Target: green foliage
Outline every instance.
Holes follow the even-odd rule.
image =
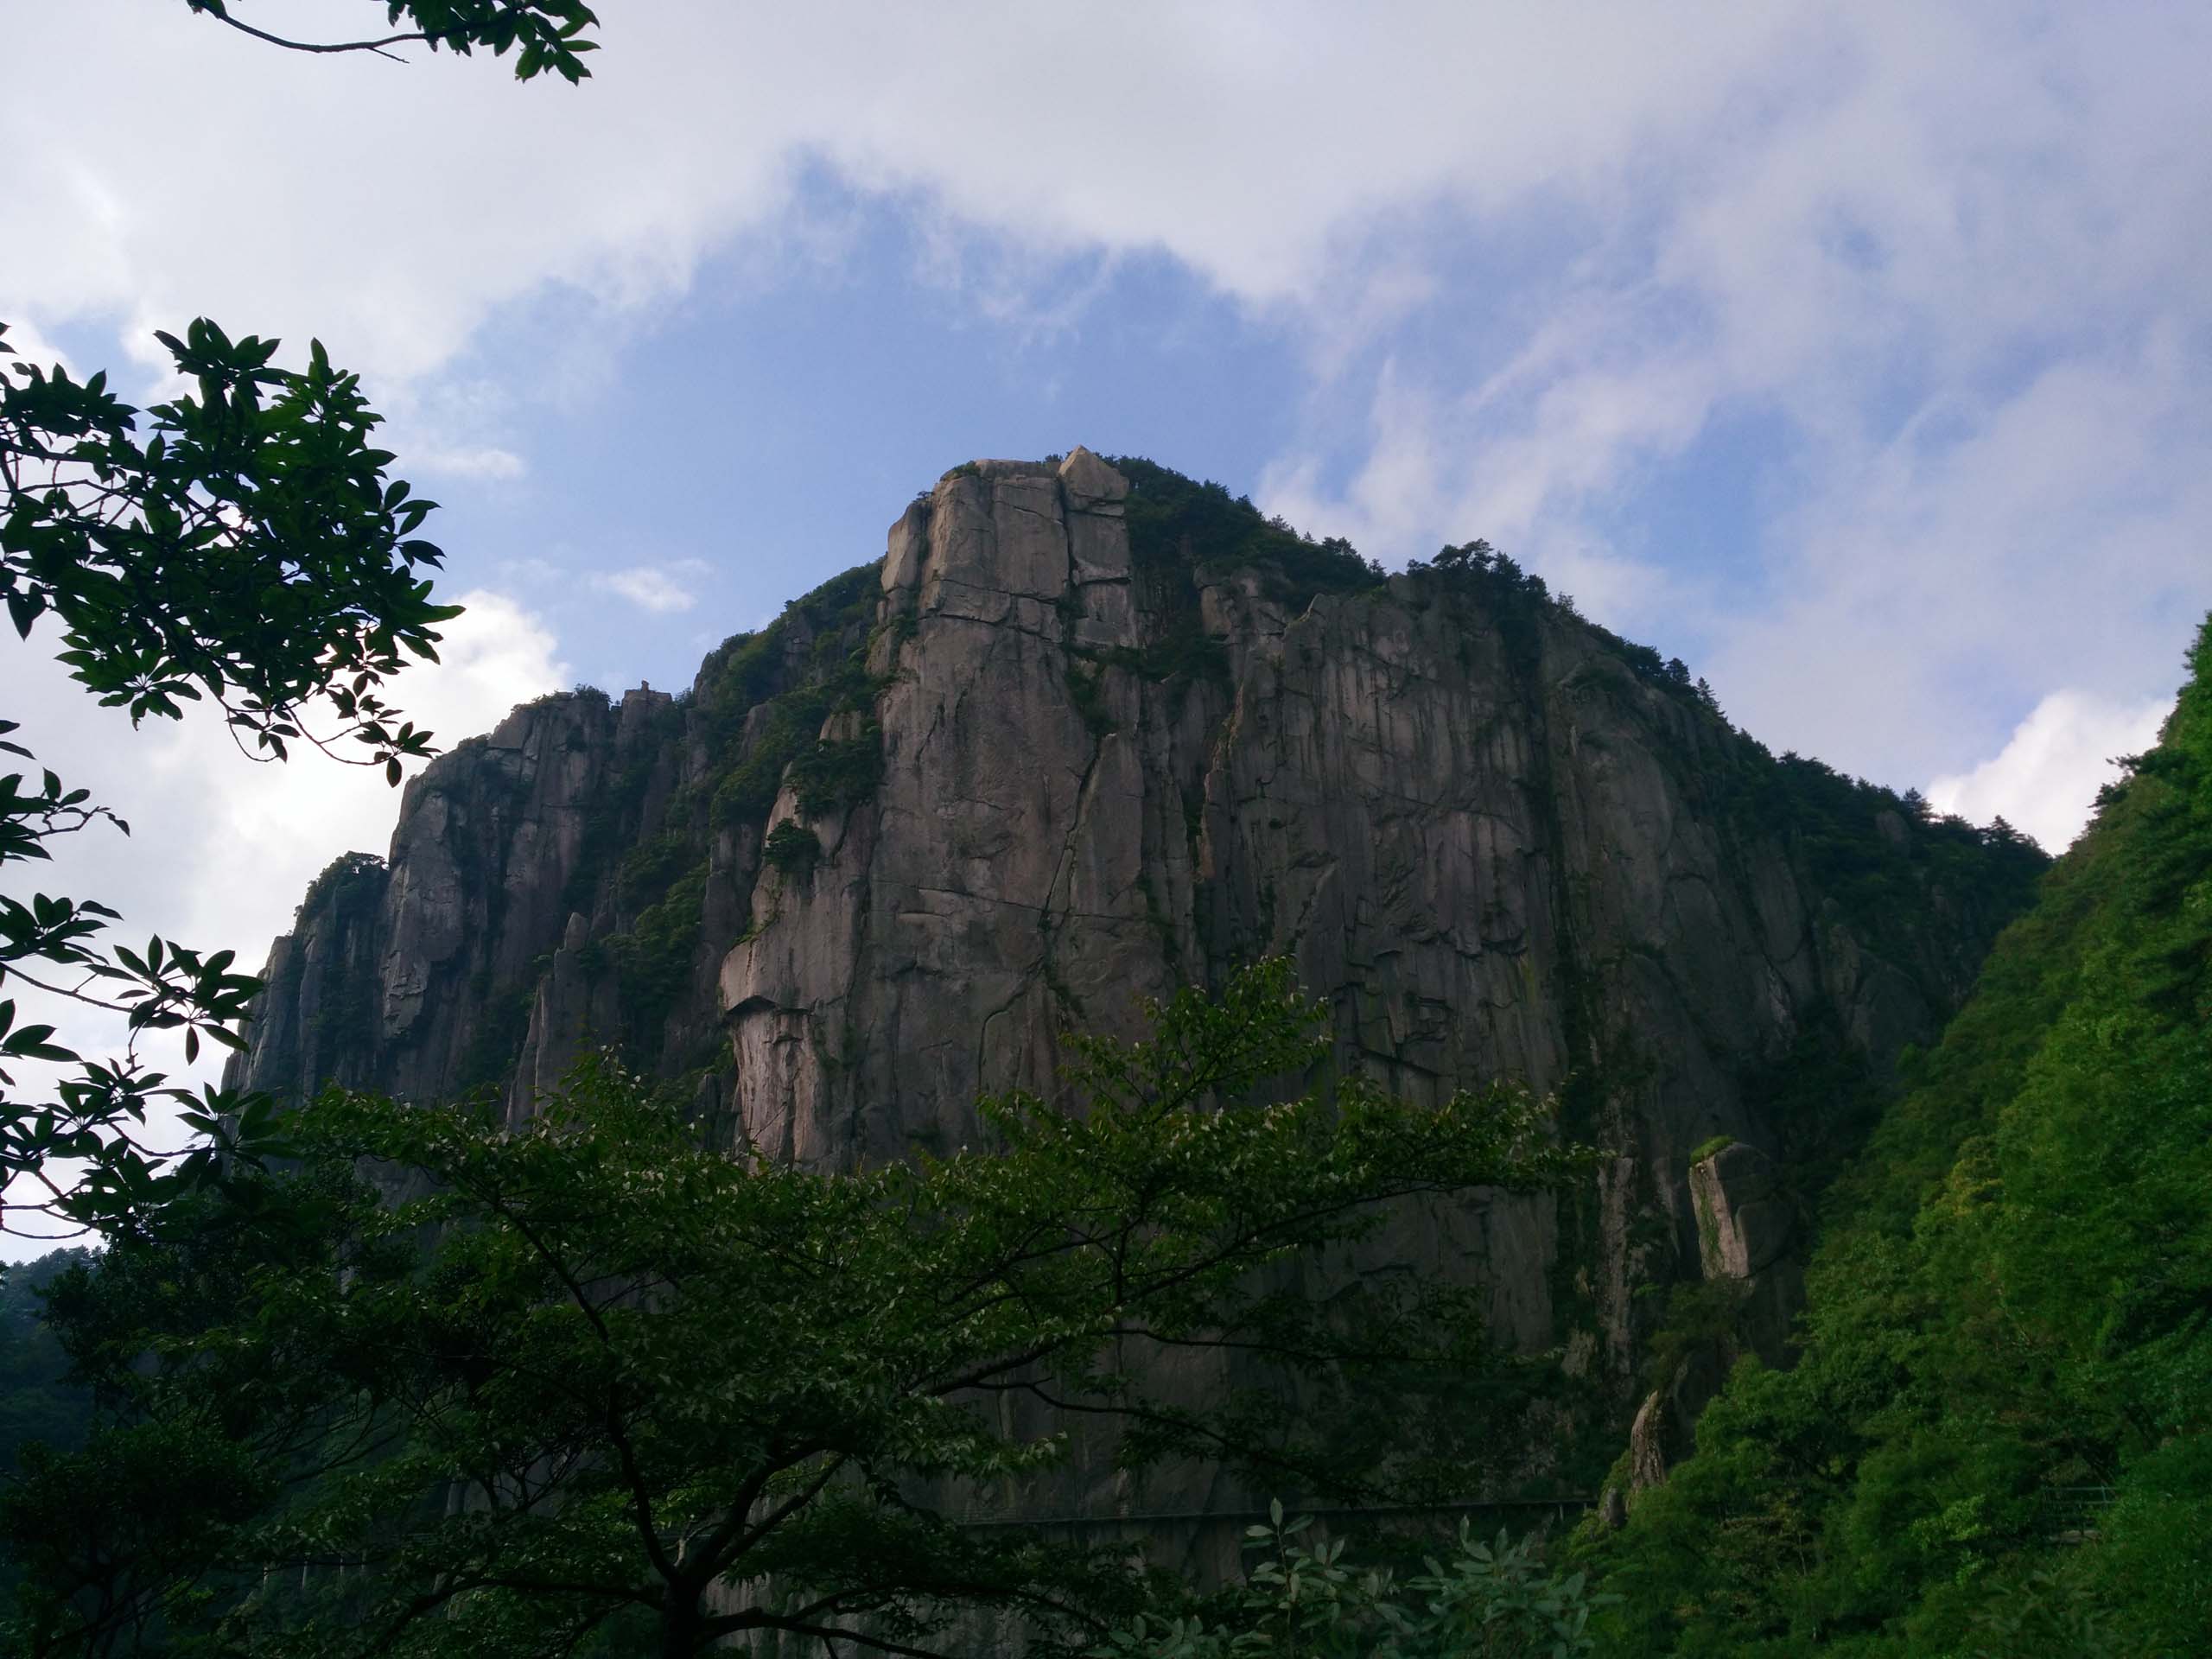
[[[1158,1357],[1226,1348],[1284,1378],[1345,1384],[1372,1402],[1394,1363],[1417,1376],[1480,1358],[1465,1300],[1421,1294],[1354,1325],[1269,1292],[1264,1268],[1341,1251],[1394,1200],[1421,1193],[1555,1186],[1588,1168],[1589,1156],[1554,1143],[1543,1108],[1505,1088],[1414,1109],[1358,1082],[1252,1104],[1255,1084],[1309,1071],[1325,1051],[1325,1017],[1274,963],[1237,976],[1217,1001],[1186,992],[1160,1008],[1144,1043],[1077,1042],[1073,1116],[1020,1094],[982,1103],[992,1147],[844,1175],[703,1150],[678,1109],[607,1061],[590,1061],[525,1125],[333,1092],[300,1116],[301,1167],[255,1178],[168,1244],[126,1239],[56,1303],[55,1317],[113,1409],[90,1441],[0,1497],[0,1538],[31,1577],[11,1631],[22,1651],[79,1655],[149,1630],[215,1653],[523,1656],[559,1652],[613,1618],[643,1622],[636,1648],[695,1654],[730,1638],[835,1637],[847,1622],[925,1655],[963,1610],[1007,1608],[1067,1635],[1080,1609],[1128,1603],[1126,1568],[1017,1529],[962,1527],[963,1508],[1068,1455],[1025,1402],[1115,1423],[1124,1468],[1185,1459],[1357,1496],[1395,1484],[1423,1454],[1402,1427],[1351,1465],[1332,1454],[1326,1427],[1235,1400],[1175,1402],[1153,1393]],[[394,1205],[361,1177],[372,1166],[411,1200]]]
[[[429,735],[400,717],[381,692],[408,658],[435,658],[435,625],[457,613],[432,602],[421,570],[438,565],[440,550],[414,535],[433,506],[384,474],[391,456],[369,443],[379,418],[316,342],[303,372],[272,367],[276,341],[230,338],[202,319],[182,338],[159,336],[196,391],[143,413],[115,399],[104,382],[18,363],[0,378],[0,590],[22,636],[49,613],[60,622],[61,661],[102,702],[141,718],[177,719],[190,702],[219,705],[241,745],[282,760],[294,742],[346,743],[397,782],[402,758],[429,753]],[[258,985],[223,951],[209,957],[155,938],[138,951],[100,941],[117,912],[99,902],[41,894],[0,898],[0,975],[73,986],[61,994],[122,1017],[125,1042],[120,1058],[92,1061],[54,1042],[52,1027],[16,1023],[14,1000],[0,1000],[0,1055],[74,1065],[49,1102],[0,1103],[0,1178],[12,1179],[6,1213],[36,1208],[78,1223],[122,1226],[181,1183],[216,1179],[222,1167],[211,1151],[183,1155],[149,1141],[142,1128],[149,1104],[164,1096],[188,1106],[188,1124],[243,1154],[240,1131],[266,1127],[267,1106],[211,1090],[194,1098],[142,1064],[137,1046],[149,1031],[182,1030],[188,1059],[206,1039],[227,1044]],[[46,857],[50,838],[121,821],[46,770],[35,792],[18,773],[0,780],[0,863]],[[326,696],[340,723],[336,733],[315,734],[302,709]],[[52,1181],[63,1160],[81,1161],[83,1176]]]
[[[615,887],[617,899],[627,908],[641,908],[656,901],[696,858],[693,837],[682,828],[667,830],[642,841],[625,855],[617,870]]]
[[[788,766],[818,741],[817,734],[829,702],[818,686],[809,684],[784,694],[771,703],[768,720],[747,756],[720,779],[711,799],[712,819],[718,826],[761,821],[772,807]]]
[[[1648,1387],[1662,1388],[1669,1386],[1681,1365],[1695,1351],[1710,1347],[1727,1351],[1737,1339],[1749,1288],[1746,1281],[1724,1276],[1713,1279],[1680,1281],[1667,1287],[1667,1307],[1662,1323],[1646,1343],[1644,1367]]]
[[[846,810],[873,797],[884,772],[880,728],[870,719],[852,738],[817,740],[810,748],[802,750],[790,763],[788,777],[799,812],[810,818]]]
[[[16,1475],[21,1467],[23,1447],[35,1441],[65,1452],[75,1448],[90,1421],[90,1402],[82,1389],[70,1385],[68,1359],[44,1320],[44,1293],[54,1281],[74,1268],[91,1266],[96,1259],[89,1249],[73,1248],[56,1250],[28,1263],[8,1267],[0,1279],[0,1480]]]
[[[822,856],[822,847],[817,835],[794,820],[787,819],[779,823],[766,840],[763,856],[771,867],[789,876],[803,877],[811,873]]]
[[[1688,1161],[1694,1166],[1736,1144],[1736,1137],[1726,1133],[1713,1136],[1700,1143],[1689,1153]]]
[[[733,636],[708,658],[701,669],[702,705],[714,738],[725,742],[734,737],[747,712],[785,689],[793,640],[810,642],[814,651],[851,646],[845,636],[873,619],[880,593],[879,561],[852,567],[788,606],[777,620],[759,632]],[[851,666],[849,660],[818,665],[839,672]]]
[[[1071,652],[1065,681],[1074,707],[1094,740],[1106,735],[1116,728],[1116,723],[1102,691],[1103,670]]]
[[[45,1321],[45,1293],[54,1281],[74,1268],[90,1266],[96,1259],[91,1250],[73,1248],[53,1251],[32,1262],[0,1268],[0,1489],[21,1478],[42,1455],[38,1447],[64,1455],[79,1451],[94,1418],[90,1391],[73,1379],[69,1357]],[[0,1599],[12,1595],[20,1579],[14,1561],[0,1558]]]
[[[0,591],[20,638],[49,613],[60,624],[60,659],[103,705],[168,720],[203,699],[217,705],[242,749],[279,761],[301,741],[378,767],[397,785],[404,760],[433,753],[430,741],[383,694],[409,658],[435,659],[436,625],[459,613],[429,597],[440,549],[417,534],[435,505],[385,474],[393,456],[370,441],[382,418],[316,340],[303,370],[276,367],[277,340],[236,339],[202,317],[178,335],[156,334],[193,391],[142,412],[111,394],[103,372],[79,384],[63,369],[21,363],[0,325]],[[17,1231],[24,1211],[108,1230],[142,1225],[161,1203],[283,1148],[271,1132],[272,1103],[209,1088],[195,1098],[145,1066],[137,1046],[149,1031],[181,1030],[188,1062],[207,1039],[229,1046],[259,982],[232,969],[231,952],[204,955],[156,938],[138,952],[99,941],[118,912],[94,899],[0,896],[0,977],[13,976],[124,1019],[122,1054],[93,1060],[53,1041],[53,1027],[16,1022],[15,1000],[0,998],[0,1058],[73,1065],[46,1102],[0,1096],[0,1228]],[[594,16],[581,0],[388,0],[386,22],[414,28],[383,39],[317,43],[285,40],[230,16],[226,0],[186,0],[190,10],[266,42],[310,52],[380,51],[409,41],[458,53],[517,51],[516,74],[582,79]],[[48,856],[45,842],[104,823],[128,834],[123,821],[44,769],[35,792],[16,773],[0,779],[0,865]],[[164,1147],[145,1134],[149,1105],[175,1101],[200,1147]],[[335,715],[336,729],[318,734],[306,716],[318,699]]]
[[[1516,560],[1479,538],[1465,544],[1444,547],[1431,562],[1414,561],[1408,569],[1416,573],[1426,573],[1449,588],[1478,595],[1492,609],[1509,620],[1543,613],[1558,605],[1542,577],[1522,568]],[[1602,630],[1597,630],[1639,676],[1687,685],[1687,670],[1670,676],[1655,650],[1630,644]]]
[[[816,804],[809,813],[835,810],[868,798],[880,776],[881,757],[872,719],[853,740],[823,741],[819,734],[825,720],[837,712],[868,715],[881,686],[867,671],[865,634],[877,607],[879,565],[870,563],[850,569],[793,604],[768,629],[730,639],[702,667],[702,705],[711,734],[721,744],[734,743],[742,730],[753,734],[741,758],[717,774],[709,787],[711,823],[718,826],[764,822],[784,782],[786,769],[800,763],[794,780]],[[804,646],[801,673],[791,674],[795,642]]]
[[[410,28],[384,36],[339,41],[301,41],[270,33],[230,16],[230,0],[184,0],[193,13],[211,16],[259,41],[295,50],[319,54],[364,52],[389,55],[392,48],[416,43],[466,56],[480,47],[499,56],[517,48],[516,78],[525,81],[550,69],[574,85],[591,74],[581,54],[598,49],[596,43],[580,37],[597,23],[595,14],[580,0],[372,0],[384,9],[387,27],[398,28],[404,18]]]
[[[340,855],[315,875],[295,912],[295,920],[321,915],[357,918],[373,910],[384,894],[385,860],[373,855],[348,851]]]
[[[279,343],[251,336],[235,342],[204,318],[177,336],[156,335],[196,391],[142,413],[107,392],[104,374],[79,385],[62,370],[16,363],[0,382],[0,479],[6,489],[4,527],[0,527],[0,591],[21,635],[50,610],[63,625],[61,659],[104,705],[125,707],[132,718],[180,716],[182,703],[211,697],[257,749],[281,759],[302,734],[302,705],[327,693],[348,735],[396,775],[400,756],[428,753],[428,741],[376,695],[408,657],[435,659],[435,624],[459,613],[434,604],[418,571],[441,563],[440,550],[415,534],[435,505],[384,474],[391,456],[368,442],[377,424],[354,376],[334,368],[318,341],[303,372],[271,366]]]
[[[1816,890],[1834,899],[1874,946],[1897,959],[1906,961],[1932,893],[1963,918],[1994,925],[2022,910],[2050,861],[2034,842],[1999,819],[1980,828],[1954,816],[1936,816],[1918,797],[1844,776],[1818,760],[1788,752],[1777,759],[1746,735],[1737,767],[1709,780],[1721,791],[1723,812],[1747,830],[1783,833],[1793,860]],[[1868,833],[1887,814],[1892,834]]]
[[[1098,653],[1100,660],[1115,664],[1150,681],[1165,682],[1179,678],[1211,681],[1225,686],[1230,678],[1230,664],[1226,645],[1204,632],[1194,614],[1179,614],[1160,639],[1141,649],[1114,646]]]
[[[1585,1573],[1548,1571],[1534,1535],[1512,1542],[1503,1531],[1487,1543],[1463,1520],[1452,1554],[1401,1580],[1390,1568],[1346,1566],[1347,1541],[1307,1541],[1313,1519],[1304,1516],[1286,1523],[1280,1502],[1271,1504],[1271,1524],[1249,1528],[1244,1548],[1259,1558],[1242,1582],[1185,1611],[1140,1615],[1090,1650],[1090,1659],[1223,1659],[1248,1655],[1304,1655],[1314,1659],[1561,1659],[1595,1652],[1589,1617],[1615,1599],[1587,1592]]]
[[[2198,1653],[2212,1641],[2212,623],[2162,741],[2047,880],[2037,907],[1999,941],[1972,1001],[1908,1076],[1909,1090],[1829,1199],[1827,1227],[1810,1274],[1803,1358],[1785,1376],[1745,1366],[1699,1423],[1697,1456],[1642,1499],[1620,1539],[1593,1546],[1625,1599],[1617,1632],[1637,1652],[1748,1656],[1815,1642],[1837,1651],[1901,1656]]]
[[[698,946],[709,869],[703,861],[673,883],[660,899],[640,913],[631,927],[602,941],[602,947],[615,972],[626,1007],[636,1029],[647,1034],[655,1032],[691,981]]]
[[[1133,560],[1140,571],[1178,575],[1198,567],[1252,567],[1263,573],[1271,596],[1297,609],[1319,594],[1358,592],[1381,584],[1383,574],[1339,538],[1314,543],[1279,519],[1268,519],[1245,498],[1233,497],[1217,482],[1197,482],[1141,457],[1122,456],[1110,461],[1131,483],[1125,505]]]
[[[454,1093],[465,1096],[486,1088],[502,1090],[516,1071],[538,994],[536,983],[516,988],[484,1005],[471,1032],[469,1041],[454,1071]],[[356,1033],[362,1028],[357,1025],[351,1028]]]
[[[1869,1135],[1897,1096],[1895,1084],[1873,1076],[1834,1004],[1822,998],[1804,1008],[1789,1047],[1782,1053],[1738,1072],[1739,1097],[1760,1101],[1777,1129],[1776,1154],[1787,1185],[1798,1196],[1824,1193],[1865,1147]],[[1919,969],[1916,976],[1924,995],[1939,1007],[1955,995],[1935,965],[1911,953],[1927,935],[1903,931],[1910,914],[1900,908],[1891,918],[1896,959]],[[1948,890],[1930,885],[1918,902],[1924,912],[1950,903]],[[2005,912],[1991,901],[1995,913],[1986,925],[1992,936]]]

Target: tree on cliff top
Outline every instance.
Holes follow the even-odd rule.
[[[1217,1002],[1181,993],[1139,1045],[1079,1039],[1071,1114],[1020,1094],[983,1103],[993,1147],[855,1174],[826,1174],[703,1148],[678,1111],[610,1065],[589,1067],[526,1126],[334,1093],[300,1116],[307,1168],[250,1182],[257,1220],[194,1234],[188,1249],[126,1240],[56,1297],[57,1322],[112,1409],[82,1453],[42,1459],[5,1503],[3,1537],[32,1581],[15,1630],[18,1652],[61,1656],[162,1650],[269,1655],[555,1656],[598,1633],[614,1650],[692,1654],[747,1635],[829,1650],[938,1654],[955,1617],[996,1609],[1087,1646],[1134,1605],[1126,1566],[1019,1526],[973,1526],[976,1509],[1004,1516],[1071,1457],[1070,1426],[1102,1426],[1089,1452],[1127,1472],[1190,1461],[1237,1473],[1256,1489],[1351,1496],[1465,1479],[1498,1376],[1465,1298],[1440,1287],[1347,1287],[1325,1307],[1263,1272],[1362,1236],[1391,1199],[1486,1187],[1531,1192],[1572,1179],[1589,1160],[1554,1142],[1544,1108],[1506,1087],[1416,1109],[1357,1080],[1255,1105],[1253,1085],[1321,1064],[1325,1020],[1276,963],[1236,977]],[[393,1206],[359,1179],[369,1160],[429,1196]]]
[[[385,472],[394,457],[369,441],[378,423],[354,376],[334,367],[318,340],[303,371],[274,366],[278,341],[231,336],[204,318],[160,340],[194,391],[142,412],[110,393],[105,379],[19,362],[0,322],[0,594],[21,639],[50,613],[61,625],[60,661],[101,702],[143,718],[179,719],[186,704],[212,700],[251,757],[280,761],[302,741],[399,775],[402,759],[430,753],[429,741],[384,698],[407,658],[435,658],[435,625],[458,613],[434,603],[422,572],[439,565],[440,550],[416,534],[434,506]],[[268,1102],[172,1089],[137,1053],[146,1032],[181,1029],[188,1060],[204,1039],[230,1044],[257,982],[232,970],[232,953],[202,954],[154,938],[143,950],[107,947],[99,938],[119,916],[99,901],[11,891],[0,898],[0,979],[121,1016],[127,1036],[119,1058],[90,1060],[56,1042],[52,1025],[18,1021],[15,996],[0,999],[0,1230],[23,1231],[33,1213],[79,1225],[128,1225],[160,1196],[216,1173],[215,1147],[270,1145]],[[227,0],[185,0],[190,9],[273,44],[313,52],[382,51],[409,41],[456,52],[515,50],[518,78],[551,71],[578,81],[594,16],[577,0],[429,0],[380,4],[394,35],[331,43],[289,41],[232,16]],[[54,838],[124,822],[46,768],[0,777],[0,868],[48,857]],[[149,1140],[148,1107],[168,1097],[210,1144],[184,1157]],[[23,1099],[5,1066],[27,1062],[71,1066],[49,1100]],[[12,721],[0,720],[0,750],[35,765]]]

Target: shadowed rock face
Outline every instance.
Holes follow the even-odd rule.
[[[264,974],[270,988],[258,1004],[245,1060],[232,1062],[231,1077],[296,1099],[333,1080],[424,1101],[502,1082],[513,1069],[515,1046],[553,952],[569,933],[575,880],[583,865],[592,812],[626,763],[666,771],[672,759],[652,748],[650,715],[671,705],[666,694],[633,693],[618,710],[601,697],[560,696],[514,710],[491,735],[467,740],[406,785],[387,861],[351,855],[320,877],[301,907],[295,933],[277,939]]]
[[[1930,1038],[1964,990],[2005,907],[1937,874],[1929,827],[1866,807],[1847,851],[1895,874],[1882,917],[1823,876],[1785,812],[1757,791],[1777,764],[1686,689],[1641,671],[1617,640],[1554,604],[1440,571],[1315,585],[1192,543],[1122,473],[1081,449],[1057,465],[983,461],[947,475],[893,526],[887,556],[711,658],[688,697],[548,698],[438,761],[409,787],[388,864],[320,885],[277,951],[238,1081],[296,1095],[329,1077],[427,1101],[486,1081],[523,1112],[585,1041],[610,1040],[696,1090],[701,1112],[783,1156],[841,1166],[964,1141],[979,1091],[1052,1087],[1065,1028],[1135,1029],[1137,999],[1281,952],[1333,1012],[1341,1060],[1419,1098],[1503,1074],[1563,1094],[1570,1131],[1612,1150],[1597,1192],[1583,1201],[1500,1200],[1405,1215],[1368,1259],[1485,1283],[1499,1332],[1630,1397],[1642,1285],[1700,1271],[1687,1154],[1718,1133],[1767,1153],[1783,1185],[1806,1147],[1830,1150],[1845,1107],[1777,1084],[1809,1045],[1879,1077],[1904,1043]],[[763,867],[766,836],[798,819],[819,839],[812,869]],[[794,720],[804,723],[799,767],[782,769]]]
[[[1610,1484],[1600,1509],[1607,1525],[1617,1527],[1626,1518],[1629,1496],[1662,1483],[1669,1469],[1694,1453],[1693,1429],[1705,1405],[1719,1393],[1738,1358],[1754,1353],[1770,1367],[1785,1368],[1796,1362],[1789,1327],[1803,1300],[1804,1219],[1802,1204],[1773,1160],[1752,1146],[1735,1141],[1696,1160],[1689,1166],[1689,1192],[1697,1225],[1700,1275],[1710,1287],[1732,1288],[1738,1300],[1732,1331],[1691,1344],[1646,1396],[1631,1421],[1624,1482]]]

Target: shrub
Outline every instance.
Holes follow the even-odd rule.
[[[817,836],[795,820],[786,819],[778,824],[766,838],[763,855],[769,865],[788,876],[803,876],[810,873],[818,862],[823,851]]]
[[[884,771],[880,728],[872,720],[856,737],[844,740],[821,740],[791,761],[788,775],[799,810],[809,818],[850,807],[873,796]]]
[[[1313,1516],[1285,1522],[1281,1504],[1271,1505],[1271,1524],[1248,1529],[1245,1548],[1260,1558],[1243,1580],[1179,1618],[1141,1615],[1090,1651],[1093,1659],[1223,1659],[1251,1653],[1297,1653],[1323,1659],[1387,1654],[1395,1659],[1454,1659],[1478,1654],[1502,1659],[1567,1659],[1595,1651],[1588,1625],[1591,1611],[1618,1598],[1588,1593],[1584,1573],[1548,1571],[1540,1543],[1533,1535],[1512,1543],[1503,1531],[1487,1543],[1463,1520],[1453,1552],[1445,1560],[1427,1556],[1423,1572],[1400,1580],[1389,1568],[1345,1565],[1346,1540],[1306,1542]]]

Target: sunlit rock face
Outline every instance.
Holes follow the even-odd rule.
[[[1655,661],[1541,596],[1427,570],[1389,577],[1212,546],[1159,508],[1161,474],[1081,451],[1049,463],[976,461],[949,474],[899,517],[884,556],[710,656],[690,692],[550,697],[440,760],[408,788],[388,862],[321,882],[277,952],[238,1080],[296,1096],[330,1077],[429,1102],[481,1084],[525,1113],[584,1045],[609,1042],[689,1090],[703,1120],[781,1156],[836,1167],[969,1141],[977,1094],[1019,1086],[1052,1094],[1067,1028],[1134,1032],[1141,999],[1283,953],[1332,1014],[1338,1061],[1423,1100],[1503,1075],[1560,1095],[1567,1131],[1609,1151],[1595,1190],[1571,1202],[1498,1198],[1402,1215],[1362,1260],[1483,1284],[1499,1335],[1526,1350],[1554,1350],[1627,1414],[1649,1285],[1701,1274],[1688,1154],[1718,1134],[1766,1154],[1779,1185],[1826,1167],[1857,1129],[1848,1090],[1805,1079],[1883,1076],[1904,1043],[1929,1039],[1963,991],[2005,909],[1928,855],[1931,828],[1876,809],[1822,824],[1820,858],[1767,779],[1777,764]],[[1863,864],[1891,873],[1882,908],[1833,874]],[[815,854],[779,863],[769,842],[786,823],[815,836]],[[1055,1501],[1115,1501],[1103,1484]]]

